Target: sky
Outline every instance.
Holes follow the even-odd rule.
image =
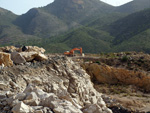
[[[18,15],[20,15],[25,13],[32,8],[46,6],[48,4],[53,2],[55,0],[0,0],[0,7],[11,11],[12,12]],[[133,1],[131,0],[99,0],[105,2],[114,6],[118,6],[126,3],[130,1]]]

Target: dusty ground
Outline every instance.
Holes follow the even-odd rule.
[[[117,103],[118,103],[125,108],[129,109],[127,110],[134,113],[142,112],[140,113],[150,112],[150,95],[149,93],[145,93],[141,92],[135,87],[130,85],[131,86],[125,86],[115,85],[99,84],[95,84],[95,89],[97,89],[97,91],[102,92],[104,94],[105,94],[115,101]],[[113,106],[113,104],[109,104],[108,102],[108,106]]]
[[[134,86],[130,85],[120,85],[118,84],[114,85],[102,84],[96,81],[93,81],[93,82],[95,86],[96,90],[107,95],[113,100],[112,103],[108,102],[108,106],[113,108],[112,106],[120,106],[126,109],[128,110],[126,111],[120,111],[120,113],[147,113],[145,112],[150,113],[150,92],[145,92],[138,88]],[[147,74],[147,76],[150,76],[150,55],[148,54],[132,52],[127,52],[125,53],[119,53],[101,54],[97,54],[93,55],[91,54],[87,54],[84,58],[80,58],[82,62],[95,63],[99,64],[103,63],[116,68],[122,68],[127,70],[131,70],[137,72],[141,72]],[[116,101],[114,102],[119,104],[117,105],[113,105],[113,101]],[[118,109],[119,107],[118,108],[114,108],[114,112],[114,113],[118,113],[119,112],[115,112],[115,109]]]

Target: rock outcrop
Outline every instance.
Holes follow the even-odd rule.
[[[74,62],[70,58],[64,57],[60,57],[56,56],[46,61],[33,63],[24,65],[16,66],[12,68],[6,68],[2,70],[0,74],[1,80],[7,84],[6,88],[2,90],[0,94],[2,95],[0,99],[0,112],[12,111],[14,113],[70,113],[113,113],[110,109],[106,107],[105,103],[102,98],[100,93],[99,93],[93,88],[93,84],[90,80],[90,76],[80,67],[80,65]]]
[[[91,75],[91,78],[99,82],[99,83],[116,84],[130,85],[134,85],[142,89],[143,90],[147,91],[145,92],[150,92],[150,76],[149,76],[145,73],[141,72],[128,70],[121,68],[117,68],[113,67],[103,64],[100,65],[96,63],[90,63],[92,64],[87,64],[83,65],[83,66],[89,75]]]

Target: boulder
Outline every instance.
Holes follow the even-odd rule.
[[[38,53],[36,57],[35,56],[35,60],[40,61],[47,60],[48,59],[47,56],[43,55],[45,54]]]
[[[3,65],[4,63],[4,66],[8,66],[8,67],[13,65],[13,62],[10,57],[10,54],[2,52],[0,52],[0,65]]]
[[[26,95],[25,93],[20,93],[16,95],[16,99],[20,100],[20,101],[25,99]]]
[[[13,107],[12,112],[15,113],[33,113],[33,109],[29,106],[27,105],[22,102],[19,103],[15,106]]]
[[[24,57],[27,62],[29,62],[33,60],[38,54],[37,52],[20,52],[20,55]]]
[[[45,49],[44,48],[40,48],[36,46],[26,46],[27,49],[24,51],[28,52],[32,52],[43,53],[45,52]]]
[[[16,52],[12,52],[11,55],[11,59],[15,64],[19,64],[24,63],[27,61],[25,59],[20,53]]]
[[[20,55],[24,57],[27,62],[29,62],[33,60],[41,61],[49,59],[45,56],[45,55],[40,53],[34,52],[21,52]]]

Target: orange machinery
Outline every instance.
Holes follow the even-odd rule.
[[[74,52],[75,50],[79,50],[82,57],[82,48],[81,47],[79,48],[73,48],[72,50],[64,52],[64,55],[73,56],[74,56]]]

